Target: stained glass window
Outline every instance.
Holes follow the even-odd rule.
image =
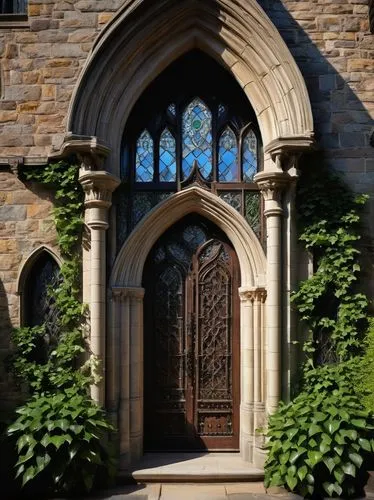
[[[168,107],[167,109],[170,114],[174,116],[176,116],[176,105],[173,103],[171,103]]]
[[[211,113],[205,104],[200,99],[195,98],[186,108],[183,114],[182,121],[182,167],[183,177],[187,178],[191,171],[196,159],[201,173],[204,178],[209,179],[212,173],[212,117]]]
[[[257,140],[256,136],[251,129],[245,136],[243,140],[242,153],[243,175],[243,180],[246,182],[253,182],[253,178],[257,171]]]
[[[219,103],[218,110],[218,116],[220,117],[224,115],[226,111],[226,107],[221,103],[220,105]]]
[[[165,129],[162,133],[160,138],[159,155],[159,180],[162,182],[176,182],[176,142],[173,136],[169,130]]]
[[[152,182],[154,174],[154,148],[153,141],[148,131],[144,130],[139,137],[136,144],[136,182]]]
[[[230,205],[234,208],[241,213],[242,209],[242,192],[240,191],[220,191],[218,194],[220,198]]]
[[[218,180],[221,182],[229,182],[238,181],[238,153],[237,140],[233,131],[228,127],[226,127],[220,137],[219,142],[218,174]]]

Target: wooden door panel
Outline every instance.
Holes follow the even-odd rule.
[[[238,449],[239,371],[239,313],[238,302],[239,268],[235,252],[225,240],[225,236],[211,224],[198,223],[194,219],[193,224],[184,224],[165,234],[154,247],[146,264],[144,284],[146,289],[144,317],[145,333],[145,403],[144,408],[145,450]]]
[[[234,364],[236,365],[238,356],[237,343],[233,342],[233,335],[238,333],[234,326],[236,314],[234,293],[237,293],[238,285],[233,251],[227,244],[215,239],[208,242],[200,248],[194,261],[194,268],[196,287],[197,331],[195,348],[197,353],[195,396],[195,424],[199,439],[203,441],[208,448],[227,448],[236,449],[238,445],[238,438],[234,421],[234,413],[238,405],[235,385],[233,382]]]

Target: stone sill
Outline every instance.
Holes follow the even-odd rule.
[[[0,29],[4,29],[25,28],[29,28],[29,25],[28,18],[27,14],[0,14]]]

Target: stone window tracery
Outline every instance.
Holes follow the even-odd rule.
[[[228,73],[208,57],[198,51],[193,51],[173,64],[150,85],[133,109],[124,132],[122,148],[121,175],[122,185],[116,192],[117,203],[117,250],[135,226],[153,207],[173,193],[198,182],[236,209],[248,221],[262,242],[264,233],[261,198],[258,194],[258,188],[253,179],[254,175],[262,169],[262,158],[261,141],[255,114],[240,88]]]

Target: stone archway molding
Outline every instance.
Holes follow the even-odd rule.
[[[259,241],[245,220],[238,212],[215,195],[196,185],[175,194],[155,207],[135,228],[123,246],[114,264],[110,284],[109,294],[111,298],[109,305],[106,371],[106,405],[113,422],[119,429],[120,468],[124,470],[142,455],[143,421],[143,299],[142,277],[144,265],[150,250],[161,235],[175,223],[189,213],[197,213],[215,223],[229,238],[237,254],[241,271],[241,287],[237,292],[240,296],[240,351],[241,361],[240,374],[241,392],[240,415],[240,451],[245,459],[253,463],[259,455],[259,465],[263,458],[261,451],[256,451],[255,428],[265,422],[266,406],[266,369],[265,357],[266,342],[265,337],[266,259]]]
[[[232,243],[238,256],[241,272],[241,282],[243,287],[251,287],[264,286],[266,277],[266,259],[262,248],[254,232],[236,210],[215,195],[197,186],[176,193],[153,209],[135,228],[120,251],[113,268],[111,277],[109,282],[111,287],[141,287],[144,264],[150,250],[159,237],[171,226],[184,216],[193,212],[200,214],[213,222],[224,231]]]
[[[203,2],[196,0],[159,0],[155,2],[144,0],[127,0],[114,18],[99,36],[86,62],[71,101],[67,123],[69,133],[98,137],[110,146],[112,152],[109,170],[118,175],[122,134],[131,109],[147,86],[172,62],[191,49],[197,48],[204,51],[232,73],[249,99],[256,113],[266,154],[278,149],[304,150],[309,148],[313,141],[313,120],[309,98],[303,78],[291,54],[279,33],[256,0],[208,0]],[[265,170],[274,168],[272,162],[265,161]]]

